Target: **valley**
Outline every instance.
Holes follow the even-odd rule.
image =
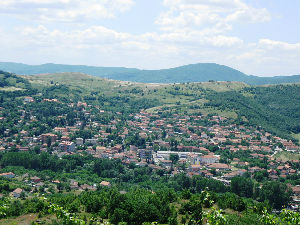
[[[188,221],[192,224],[209,223],[211,216],[217,214],[219,221],[226,221],[230,224],[265,224],[262,219],[274,210],[279,210],[288,207],[296,218],[299,207],[300,182],[299,145],[296,138],[300,130],[300,84],[287,84],[256,86],[234,81],[219,81],[161,84],[111,80],[75,72],[19,76],[1,71],[0,126],[0,187],[1,199],[0,218],[9,218],[4,221],[13,223],[32,213],[32,223],[54,224],[56,219],[71,224],[95,224],[99,223],[126,224],[184,224]],[[286,214],[283,210],[278,219],[284,224]]]

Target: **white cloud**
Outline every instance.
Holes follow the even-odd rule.
[[[190,30],[177,30],[173,32],[161,33],[152,32],[139,35],[135,35],[123,32],[119,32],[102,26],[92,26],[88,28],[65,31],[55,29],[51,29],[41,25],[36,27],[18,28],[20,32],[20,36],[16,36],[11,33],[4,32],[0,39],[0,47],[6,54],[0,57],[0,61],[18,61],[30,63],[40,63],[53,62],[58,63],[81,64],[105,66],[120,66],[146,68],[167,68],[186,64],[202,62],[213,62],[230,66],[248,74],[261,75],[268,75],[291,74],[299,73],[300,43],[290,43],[268,39],[262,39],[253,43],[246,43],[237,37],[220,34],[213,35],[209,32]],[[26,52],[26,56],[24,59],[24,52]]]
[[[259,42],[259,46],[260,46],[269,50],[279,49],[285,51],[300,51],[300,43],[292,44],[280,41],[276,41],[268,39],[260,39]]]
[[[46,58],[53,57],[53,52],[58,52],[55,59],[59,59],[57,55],[65,56],[72,52],[71,56],[72,60],[77,57],[89,65],[91,61],[96,65],[111,65],[116,62],[118,66],[123,66],[149,68],[162,68],[200,62],[214,62],[231,66],[249,74],[269,75],[284,74],[283,70],[289,72],[295,71],[295,66],[298,65],[300,45],[299,43],[294,44],[267,39],[262,39],[255,43],[246,43],[237,37],[214,33],[189,29],[181,30],[175,30],[171,32],[158,33],[154,32],[137,35],[117,31],[101,26],[92,26],[88,28],[68,31],[53,30],[41,25],[34,28],[30,27],[23,29],[21,41],[26,48],[32,48],[33,52],[39,52]],[[95,61],[97,59],[101,59],[101,62]],[[107,64],[100,64],[105,61]]]
[[[123,12],[129,9],[134,4],[133,0],[0,0],[0,13],[5,14],[13,14],[19,17],[25,17],[36,20],[43,21],[52,21],[75,22],[81,22],[85,20],[95,19],[112,18],[118,13]]]
[[[265,22],[271,19],[270,13],[264,8],[255,8],[245,3],[240,0],[164,0],[164,4],[167,8],[167,11],[161,13],[159,17],[157,18],[156,23],[162,27],[162,29],[168,29],[169,26],[174,27],[183,27],[190,26],[194,27],[219,26],[231,26],[228,24],[236,22],[249,23]]]
[[[134,34],[126,32],[122,32],[99,25],[95,21],[105,18],[110,18],[129,9],[134,4],[132,0],[32,0],[0,0],[0,13],[12,14],[35,19],[35,26],[25,27],[21,24],[11,28],[2,29],[0,40],[0,49],[7,54],[0,56],[0,61],[18,61],[26,63],[44,63],[48,62],[110,66],[121,66],[145,68],[167,68],[186,64],[202,62],[213,62],[230,66],[249,74],[262,75],[271,75],[293,73],[299,72],[300,43],[290,43],[265,38],[248,43],[236,35],[230,33],[234,28],[236,23],[258,23],[270,20],[270,14],[265,8],[255,8],[245,3],[241,0],[163,0],[166,9],[155,21],[161,30],[154,32],[149,32],[141,34]],[[58,21],[75,22],[79,21],[84,22],[78,26],[73,24],[57,25]],[[45,23],[45,21],[53,21],[53,23]]]

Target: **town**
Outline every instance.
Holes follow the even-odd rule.
[[[296,180],[300,173],[299,159],[277,157],[281,155],[300,153],[299,146],[290,140],[284,139],[267,132],[261,127],[240,124],[236,124],[234,119],[215,114],[189,113],[180,113],[167,108],[154,111],[144,110],[124,116],[122,112],[112,112],[106,111],[97,106],[80,101],[64,103],[56,99],[43,99],[39,101],[56,106],[62,105],[72,111],[74,118],[66,118],[69,116],[63,113],[56,118],[62,120],[73,119],[72,125],[57,126],[35,136],[37,117],[28,105],[35,105],[36,98],[24,96],[23,105],[18,106],[18,118],[13,128],[4,130],[4,137],[0,139],[0,152],[23,152],[34,151],[38,153],[47,152],[60,158],[69,155],[90,155],[95,158],[114,160],[120,160],[124,166],[128,167],[133,164],[138,167],[148,167],[155,171],[159,171],[166,176],[172,176],[183,173],[190,177],[198,175],[220,181],[225,185],[230,186],[231,179],[238,176],[250,177],[256,181],[269,180],[284,182],[290,180]],[[41,177],[28,174],[16,174],[12,171],[1,171],[0,176],[8,179],[22,181],[28,188],[17,187],[9,195],[18,198],[32,195],[40,189],[54,193],[59,191],[61,180],[52,180],[46,176]],[[78,183],[76,177],[67,180],[70,190],[96,190],[98,186],[109,187],[114,186],[114,180],[104,179],[98,183]],[[292,201],[288,207],[298,212],[300,203],[300,184],[286,182],[292,193]],[[4,108],[0,108],[0,119],[3,123],[7,120]],[[21,131],[12,135],[12,129]]]

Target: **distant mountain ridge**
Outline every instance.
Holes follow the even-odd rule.
[[[275,84],[286,83],[300,83],[300,75],[286,76],[262,77],[247,75],[235,69],[226,66],[213,63],[204,63],[192,64],[168,69],[152,70],[142,70],[134,68],[116,67],[102,67],[79,65],[75,65],[53,64],[51,63],[39,65],[29,65],[20,63],[0,62],[0,70],[4,70],[10,72],[23,75],[32,75],[46,73],[73,72],[79,72],[89,74],[95,76],[117,80],[150,83],[175,83],[198,82],[206,82],[211,80],[218,81],[238,81],[253,85]]]

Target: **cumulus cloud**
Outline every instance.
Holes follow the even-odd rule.
[[[237,37],[220,34],[211,35],[210,32],[187,29],[164,33],[159,33],[155,32],[136,35],[124,32],[120,32],[101,26],[92,26],[88,28],[64,31],[53,29],[49,29],[44,26],[40,25],[33,28],[32,27],[24,28],[22,32],[22,42],[30,47],[41,49],[45,56],[50,52],[56,51],[63,52],[59,55],[66,55],[72,49],[77,51],[75,55],[88,59],[94,55],[94,58],[109,60],[111,64],[114,59],[120,59],[121,65],[136,67],[137,65],[144,68],[165,68],[171,66],[176,66],[184,64],[202,62],[214,62],[231,66],[241,70],[249,74],[258,74],[258,71],[265,71],[261,75],[275,75],[274,69],[281,71],[292,71],[298,63],[297,61],[300,57],[300,43],[293,44],[269,39],[261,39],[256,43],[246,43]],[[281,68],[274,67],[274,64],[281,65]]]
[[[278,49],[280,49],[286,51],[300,51],[300,43],[292,44],[280,41],[278,41],[267,39],[260,39],[259,42],[259,46],[264,47],[269,50]]]
[[[81,22],[85,20],[96,19],[113,18],[117,12],[118,13],[123,12],[131,8],[134,3],[133,0],[66,0],[0,0],[0,13],[5,14],[11,14],[16,15],[20,17],[25,17],[41,21],[52,21],[75,22]]]
[[[202,62],[213,62],[230,66],[249,74],[262,75],[273,75],[299,72],[300,43],[290,43],[266,38],[248,43],[240,37],[231,33],[237,23],[257,23],[269,21],[271,17],[267,9],[253,7],[240,0],[163,0],[165,9],[154,21],[160,29],[150,32],[139,34],[118,31],[94,22],[104,18],[111,18],[129,9],[134,4],[133,0],[19,0],[0,0],[0,13],[17,15],[33,19],[36,25],[21,25],[8,29],[4,29],[0,38],[0,47],[6,54],[0,57],[0,61],[16,61],[25,62],[30,59],[27,63],[43,63],[48,62],[112,66],[121,66],[147,68],[167,68],[186,64]],[[61,21],[70,22],[85,21],[79,26],[72,24],[65,24],[67,29],[57,25]],[[24,60],[24,52],[26,52],[26,57]]]
[[[228,24],[236,22],[250,23],[265,22],[271,19],[270,13],[264,8],[255,8],[245,3],[240,0],[164,0],[164,4],[168,10],[160,14],[160,15],[155,22],[163,28],[161,29],[168,29],[169,26],[176,27],[190,26],[197,27],[210,26],[215,25],[220,27],[220,25],[224,26],[225,25],[229,26]]]

